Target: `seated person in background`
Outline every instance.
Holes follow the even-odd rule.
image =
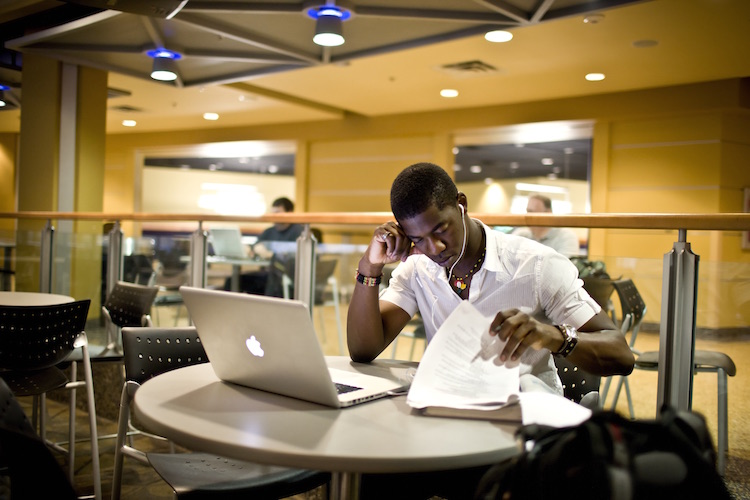
[[[521,390],[544,390],[562,395],[562,386],[551,355],[566,357],[586,371],[604,376],[631,373],[635,360],[623,335],[583,288],[575,267],[567,258],[545,246],[527,239],[494,231],[480,221],[469,217],[467,196],[461,193],[445,170],[435,164],[419,163],[407,168],[398,175],[391,188],[391,206],[395,219],[376,228],[366,251],[359,261],[355,286],[348,311],[347,326],[348,348],[353,361],[368,362],[376,358],[395,338],[417,311],[422,314],[428,343],[441,325],[462,300],[468,300],[485,315],[493,317],[489,333],[507,342],[499,361],[520,360]],[[388,491],[398,491],[408,498],[428,498],[433,495],[449,498],[471,498],[485,467],[419,474],[365,475],[362,480],[362,497],[375,498]],[[399,262],[386,289],[381,295],[378,289],[384,266]]]
[[[269,268],[242,274],[240,278],[240,291],[247,293],[283,297],[283,289],[281,277],[283,272],[288,272],[290,258],[291,262],[292,276],[293,272],[294,249],[289,255],[289,249],[279,252],[275,252],[273,247],[275,242],[294,243],[302,233],[304,226],[300,224],[293,224],[275,223],[261,233],[256,242],[251,249],[251,255],[263,259],[270,259]],[[289,198],[281,197],[274,200],[271,206],[270,213],[285,213],[294,211],[294,204]],[[225,283],[225,289],[229,289],[229,285]]]
[[[552,248],[564,255],[568,257],[580,254],[580,247],[577,234],[571,228],[537,227],[525,227],[514,230],[513,234],[523,236],[534,240]],[[528,198],[527,213],[552,213],[552,206],[550,198],[539,194],[533,194]]]

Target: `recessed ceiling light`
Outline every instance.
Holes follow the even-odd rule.
[[[544,165],[553,165],[554,161],[552,158],[542,158],[541,163]]]
[[[128,127],[135,127],[137,123],[136,122],[135,120],[134,120],[127,119],[122,121],[122,125]]]
[[[601,81],[605,79],[605,75],[602,73],[590,73],[585,75],[585,79],[588,81]]]
[[[585,16],[583,20],[584,24],[597,24],[603,21],[605,16],[601,14],[590,14],[586,16]]]
[[[507,31],[503,30],[496,30],[485,33],[485,39],[490,42],[497,43],[503,43],[512,40],[513,34]]]
[[[439,92],[441,96],[447,98],[453,98],[458,96],[458,91],[454,89],[443,89]]]
[[[484,183],[487,185],[489,185],[493,184],[494,180],[492,178],[488,177],[484,179]]]
[[[456,163],[456,164],[453,165],[453,170],[456,172],[458,172],[462,170],[462,166],[461,165]]]
[[[206,120],[209,120],[214,121],[219,119],[219,115],[217,113],[209,112],[208,112],[203,114],[203,118]]]
[[[273,164],[268,166],[268,172],[272,174],[274,174],[278,172],[279,171],[279,167],[277,165],[273,165]]]
[[[473,173],[481,173],[482,171],[482,167],[479,165],[473,165],[470,167],[470,171]]]
[[[511,161],[513,162],[510,162],[509,167],[511,170],[517,170],[520,166],[519,162],[515,161]]]

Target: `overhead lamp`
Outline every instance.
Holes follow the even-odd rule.
[[[321,46],[328,47],[333,47],[342,45],[345,41],[342,32],[342,22],[350,18],[351,14],[349,11],[334,5],[325,5],[322,6],[310,8],[307,13],[312,18],[316,20],[316,28],[313,42]]]
[[[0,85],[0,108],[5,107],[7,104],[4,97],[4,93],[5,91],[10,89],[10,87],[4,85]]]
[[[152,71],[150,75],[152,79],[160,81],[173,81],[177,79],[176,64],[174,62],[182,57],[179,53],[162,48],[158,48],[147,52],[146,54],[154,59]]]
[[[513,39],[513,34],[507,31],[503,30],[494,30],[486,33],[485,35],[485,39],[490,42],[497,43],[504,43],[509,41]]]

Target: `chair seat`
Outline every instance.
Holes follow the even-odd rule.
[[[328,483],[331,474],[320,472],[271,466],[234,460],[203,453],[148,453],[147,457],[153,468],[175,491],[180,498],[282,498],[302,493]]]
[[[30,396],[36,396],[65,386],[69,380],[63,371],[55,366],[40,370],[30,371],[0,371],[0,375],[5,381],[14,395],[17,397]]]
[[[735,376],[736,372],[736,366],[731,358],[727,355],[723,353],[715,351],[696,350],[694,356],[694,364],[696,369],[703,370],[714,370],[720,368],[726,371],[727,375],[731,376]],[[647,351],[638,356],[635,363],[637,367],[649,370],[654,370],[658,369],[659,359],[659,351]]]

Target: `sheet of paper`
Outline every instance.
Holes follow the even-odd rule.
[[[579,425],[591,416],[591,410],[564,397],[554,394],[542,392],[521,392],[520,397],[522,412],[522,421],[524,425],[535,424],[563,427]]]
[[[458,408],[475,408],[496,409],[508,401],[509,397],[519,393],[519,363],[501,364],[498,356],[505,344],[488,333],[492,318],[484,316],[467,301],[463,301],[442,325],[430,343],[421,361],[407,398],[407,403],[416,409],[428,406],[448,406]]]

